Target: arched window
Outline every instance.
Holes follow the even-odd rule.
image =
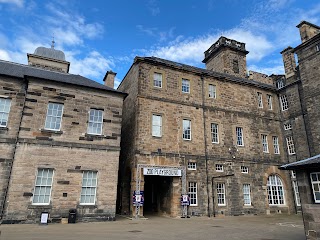
[[[284,203],[284,194],[283,185],[281,179],[276,175],[270,175],[268,178],[267,186],[268,194],[268,199],[269,205],[283,205]]]

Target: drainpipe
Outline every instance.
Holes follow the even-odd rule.
[[[205,93],[204,80],[203,76],[201,76],[202,88],[202,104],[203,122],[204,136],[205,160],[206,176],[207,194],[207,207],[208,217],[210,217],[210,205],[209,188],[208,163],[208,155],[207,142],[206,125],[205,106]]]
[[[4,200],[3,200],[1,213],[0,218],[1,221],[3,218],[4,213],[6,205],[8,191],[9,189],[9,185],[10,183],[13,166],[15,156],[18,142],[19,138],[20,130],[21,125],[24,111],[25,107],[26,95],[27,95],[28,83],[26,79],[23,80],[25,80],[24,91],[24,97],[23,104],[20,117],[19,126],[16,137],[12,156],[12,160],[11,165],[9,171],[8,179],[4,196]]]

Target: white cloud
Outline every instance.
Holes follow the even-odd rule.
[[[160,14],[160,8],[158,6],[158,2],[155,0],[149,0],[147,6],[152,15],[152,16],[156,16]]]
[[[274,74],[284,74],[284,69],[283,64],[279,64],[281,65],[275,65],[270,67],[266,67],[253,65],[250,65],[247,67],[249,71],[250,70],[261,73],[269,75]]]
[[[168,31],[161,31],[157,28],[155,27],[149,28],[142,25],[136,25],[136,27],[140,32],[144,33],[149,36],[151,36],[157,38],[157,40],[161,42],[166,41],[173,38],[174,34],[175,27],[171,27]]]
[[[12,61],[10,57],[10,55],[6,50],[0,49],[0,58],[3,59],[1,60]]]
[[[22,8],[24,5],[24,0],[0,0],[0,3],[6,3],[15,5],[20,8]]]

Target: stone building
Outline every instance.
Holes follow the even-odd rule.
[[[163,214],[175,217],[185,215],[185,208],[181,207],[181,195],[189,195],[188,215],[205,215],[209,216],[226,215],[282,213],[294,213],[296,204],[293,199],[292,182],[288,172],[279,170],[278,167],[292,160],[292,153],[287,154],[292,144],[284,137],[283,123],[289,120],[297,109],[288,112],[279,101],[284,91],[290,88],[288,79],[284,89],[278,89],[276,85],[286,77],[281,75],[267,75],[251,71],[247,74],[246,59],[247,51],[244,43],[222,37],[207,50],[203,61],[206,65],[206,69],[199,68],[154,57],[137,57],[120,85],[118,89],[129,94],[124,103],[124,107],[120,161],[120,182],[118,202],[119,212],[140,216],[148,214]],[[136,206],[143,197],[143,206]],[[296,100],[288,98],[289,103]]]
[[[38,47],[34,54],[28,54],[28,65],[24,65],[0,60],[0,201],[0,214],[2,222],[30,222],[39,221],[41,212],[49,212],[49,220],[58,221],[68,216],[69,209],[77,209],[77,218],[96,220],[111,220],[115,219],[118,168],[120,149],[121,120],[123,100],[126,94],[113,89],[114,72],[107,72],[105,79],[107,86],[81,76],[68,73],[70,63],[66,61],[63,52],[56,50],[52,48]]]

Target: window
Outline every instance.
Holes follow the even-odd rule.
[[[190,81],[186,79],[182,79],[182,92],[185,93],[190,93]]]
[[[153,84],[154,82],[154,87],[162,88],[162,74],[160,73],[154,73],[154,79]]]
[[[238,60],[234,59],[233,62],[233,69],[234,73],[239,73],[239,65]]]
[[[288,124],[284,124],[284,130],[288,130],[292,129],[292,126],[289,122]]]
[[[197,183],[195,182],[189,182],[188,189],[188,193],[190,200],[190,206],[197,206]]]
[[[258,106],[259,108],[263,108],[262,95],[263,94],[259,92],[257,93],[258,101]]]
[[[271,110],[272,110],[272,96],[271,95],[267,95],[267,99],[268,109]]]
[[[314,173],[310,173],[312,189],[313,190],[313,194],[315,202],[316,203],[320,203],[320,172],[312,172]]]
[[[212,123],[211,124],[211,131],[212,143],[219,143],[218,130],[218,124]]]
[[[279,145],[279,141],[277,136],[274,136],[272,137],[273,141],[274,154],[280,154]]]
[[[276,83],[277,89],[280,89],[284,87],[284,80],[282,79],[278,80]]]
[[[11,103],[11,99],[4,98],[0,98],[0,127],[6,127],[7,125],[8,119]]]
[[[294,192],[296,205],[299,206],[301,206],[300,195],[299,196],[298,184],[296,180],[294,180],[292,181]]]
[[[63,104],[53,103],[49,103],[48,106],[46,119],[45,124],[45,129],[58,131],[60,130],[62,117],[63,111]]]
[[[80,199],[80,204],[85,205],[94,205],[96,200],[96,196],[97,180],[97,172],[89,171],[85,171],[83,172],[82,187]]]
[[[211,84],[209,84],[209,90],[208,88],[209,92],[208,90],[209,94],[209,98],[214,98],[215,100],[216,96],[216,86]]]
[[[243,129],[240,127],[236,127],[237,144],[239,146],[244,146],[243,139]]]
[[[183,121],[183,139],[186,140],[191,140],[191,120],[187,120],[185,118]]]
[[[224,170],[223,169],[223,165],[221,164],[216,164],[215,167],[216,171],[219,172],[223,172]]]
[[[316,46],[316,51],[320,51],[320,44],[319,44],[317,45]]]
[[[225,200],[225,184],[223,183],[217,183],[216,186],[217,194],[217,198],[218,206],[224,206],[226,205]]]
[[[248,167],[246,166],[241,166],[241,173],[248,173],[249,171]]]
[[[196,170],[196,162],[188,162],[188,170]]]
[[[291,136],[289,137],[287,137],[286,140],[287,144],[288,154],[291,155],[295,154],[295,148],[293,140],[293,137]]]
[[[280,96],[280,98],[281,110],[284,111],[288,109],[288,104],[286,95],[284,95]]]
[[[268,194],[268,199],[269,205],[283,205],[284,203],[284,194],[283,185],[281,179],[276,175],[270,175],[268,178],[267,186]]]
[[[263,135],[262,133],[261,138],[262,136],[262,142],[263,152],[265,153],[269,153],[268,146],[267,135]]]
[[[100,135],[102,134],[103,118],[103,111],[101,110],[91,109],[89,112],[88,130],[87,131],[88,134]]]
[[[163,136],[162,135],[162,117],[161,115],[157,115],[153,114],[152,117],[152,136],[159,137]]]
[[[291,170],[291,178],[296,179],[296,172],[293,170]]]
[[[53,169],[38,169],[33,196],[33,200],[32,203],[36,205],[49,205],[50,203],[53,175]]]
[[[248,206],[251,205],[251,201],[250,190],[250,184],[243,184],[243,193],[244,201],[244,205]]]

